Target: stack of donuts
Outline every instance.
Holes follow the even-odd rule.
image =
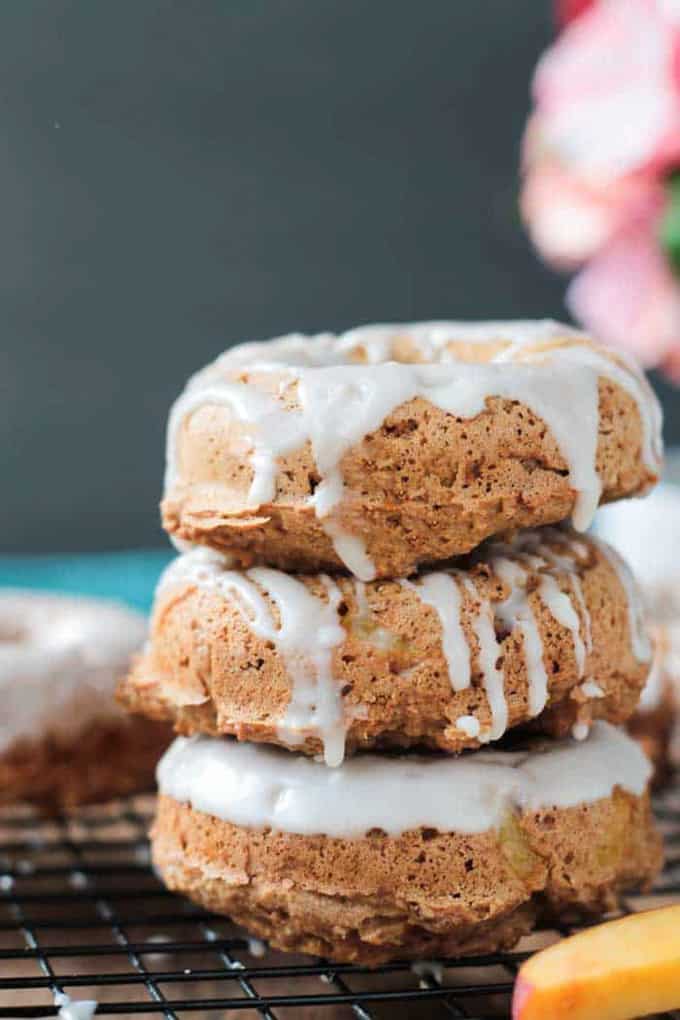
[[[540,919],[598,913],[614,908],[621,891],[648,884],[660,866],[661,850],[648,805],[649,762],[636,743],[619,728],[633,713],[648,674],[651,652],[633,579],[617,553],[585,533],[599,503],[644,493],[658,478],[661,455],[659,406],[643,377],[628,363],[569,328],[552,322],[438,323],[362,327],[342,335],[294,336],[233,348],[191,379],[170,413],[163,523],[181,552],[158,583],[149,644],[119,692],[131,711],[173,722],[179,736],[159,766],[159,802],[153,834],[154,861],[167,886],[243,924],[278,947],[373,965],[386,960],[486,952],[513,944]]]

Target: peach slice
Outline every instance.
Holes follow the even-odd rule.
[[[520,969],[515,987],[512,1006],[512,1020],[628,1020],[680,1007],[680,904],[628,916],[584,930],[539,952],[524,963]]]

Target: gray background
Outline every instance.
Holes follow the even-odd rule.
[[[516,170],[531,69],[551,34],[549,2],[509,0],[341,0],[5,0],[0,6],[0,261],[2,457],[1,541],[3,549],[39,552],[162,544],[157,518],[166,410],[188,374],[233,342],[299,329],[341,328],[369,320],[481,316],[562,316],[563,283],[538,264],[523,235],[516,214]]]

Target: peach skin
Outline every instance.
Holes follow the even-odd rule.
[[[512,1020],[623,1020],[627,1020],[680,1007],[680,904],[628,916],[584,930],[539,952],[524,963],[520,969],[514,992],[512,1007]]]

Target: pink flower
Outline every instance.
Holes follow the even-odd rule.
[[[579,16],[592,6],[594,0],[557,0],[556,5],[556,16],[558,25],[562,27]]]
[[[676,381],[680,381],[680,288],[659,245],[653,223],[643,220],[620,233],[591,260],[573,279],[567,293],[567,304],[575,318],[587,324],[590,329],[605,342],[633,353],[647,367],[659,365]]]
[[[672,13],[671,0],[600,0],[567,27],[538,63],[534,78],[533,89],[540,134],[545,148],[574,172],[600,183],[651,167],[660,160],[680,155],[680,83],[677,76],[677,54],[680,31],[680,15]]]
[[[533,86],[535,106],[524,135],[522,213],[535,246],[555,265],[573,270],[586,263],[569,288],[568,304],[574,315],[608,342],[635,352],[646,365],[661,364],[676,378],[680,378],[680,281],[674,276],[657,237],[667,198],[666,177],[680,166],[680,0],[596,0],[590,3],[564,0],[558,11],[566,27],[537,65]]]
[[[537,159],[526,155],[531,126],[525,139],[525,159],[528,165],[521,200],[521,211],[533,242],[547,259],[562,268],[574,268],[598,250],[617,232],[651,205],[658,206],[662,187],[654,177],[636,174],[605,182],[594,178],[585,178],[571,173],[563,163],[546,153]]]

